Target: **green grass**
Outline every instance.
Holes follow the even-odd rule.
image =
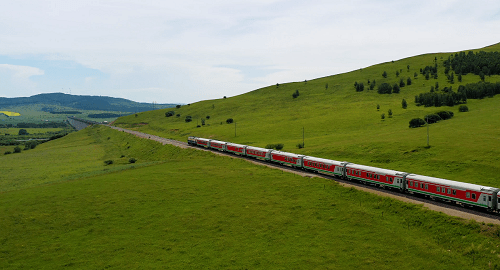
[[[427,91],[438,82],[441,88],[451,85],[456,92],[459,85],[480,81],[478,76],[472,74],[464,75],[462,83],[456,82],[452,85],[447,82],[442,63],[450,53],[437,53],[417,56],[380,64],[350,72],[309,81],[272,85],[232,98],[202,101],[173,110],[182,116],[165,117],[164,112],[172,109],[147,112],[120,118],[115,121],[115,125],[185,141],[190,135],[263,147],[270,143],[283,143],[285,151],[338,160],[343,160],[368,165],[455,180],[500,187],[500,182],[498,178],[500,151],[498,136],[500,132],[500,97],[488,98],[481,100],[469,100],[468,105],[470,112],[458,113],[458,107],[419,107],[414,104],[414,96]],[[377,84],[398,82],[400,78],[412,77],[412,85],[403,87],[400,94],[381,95],[374,91],[355,92],[354,82],[365,82],[376,79]],[[412,118],[421,117],[442,110],[455,112],[455,118],[430,125],[430,148],[426,148],[427,142],[427,128],[409,129],[408,124]],[[419,73],[420,68],[433,64],[436,57],[439,65],[439,78],[427,80]],[[305,132],[305,148],[299,149],[295,146],[302,142],[303,127]],[[196,127],[205,116],[210,116],[204,127]],[[485,77],[490,82],[500,81],[500,76]],[[500,51],[500,44],[482,50]],[[408,101],[408,109],[401,109],[402,98]],[[188,123],[184,121],[186,115],[193,116],[193,122]],[[237,124],[225,124],[227,118],[233,118]],[[291,95],[298,89],[301,96],[295,99]],[[384,70],[389,74],[387,80],[381,76]],[[393,118],[387,118],[389,109],[393,110]],[[396,77],[395,72],[401,70],[401,75]],[[413,77],[414,72],[418,72],[418,79]],[[382,112],[387,116],[381,120]],[[376,109],[378,103],[381,110]]]
[[[0,269],[106,268],[117,269],[129,268],[215,269],[353,269],[486,269],[489,263],[500,265],[498,242],[499,227],[466,222],[408,204],[344,187],[326,179],[302,177],[239,160],[190,149],[185,150],[166,145],[158,148],[154,143],[102,127],[98,127],[71,134],[64,138],[46,144],[44,149],[37,148],[30,152],[19,154],[27,163],[37,160],[36,152],[48,159],[54,156],[66,155],[59,161],[80,171],[79,163],[85,163],[96,170],[96,174],[43,184],[37,181],[0,194]],[[103,175],[97,168],[103,168],[102,160],[114,158],[134,147],[139,160],[150,155],[147,166],[111,170],[122,165],[113,163]],[[45,165],[45,170],[62,170],[53,162]],[[1,165],[17,158],[13,155],[0,159]],[[26,174],[26,168],[15,167],[18,174]],[[468,253],[472,249],[477,252],[474,261]],[[30,175],[31,178],[41,178],[41,173]],[[70,152],[77,151],[81,153],[72,157]],[[66,172],[59,172],[59,179],[65,176]],[[80,154],[93,151],[91,155]]]
[[[58,132],[63,130],[63,128],[24,128],[28,133],[32,135],[35,134],[44,134]],[[22,128],[0,128],[0,136],[6,134],[15,135],[19,134],[19,130]]]

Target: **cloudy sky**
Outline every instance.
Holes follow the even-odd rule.
[[[482,1],[422,0],[418,1],[366,0],[343,1],[217,0],[206,1],[112,0],[52,0],[15,0],[0,3],[0,97],[28,96],[41,93],[61,92],[82,95],[102,95],[125,98],[142,102],[173,103],[186,103],[237,95],[272,84],[311,79],[345,72],[379,63],[431,52],[446,52],[479,48],[500,42],[500,0]]]

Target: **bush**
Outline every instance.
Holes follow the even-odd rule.
[[[230,124],[234,122],[232,118],[228,118],[226,121],[227,124]]]
[[[296,145],[298,147],[296,148],[302,149],[300,148],[304,148],[304,143],[300,143]]]
[[[386,83],[383,83],[378,86],[377,91],[380,94],[391,94],[392,92],[392,86],[390,84]]]
[[[105,165],[109,165],[113,164],[113,160],[105,160],[104,163]]]
[[[280,143],[279,143],[275,145],[275,149],[278,150],[282,150],[284,146],[284,144]]]
[[[176,108],[179,108],[177,109],[181,108],[181,105],[176,105]]]
[[[462,112],[468,112],[469,110],[467,106],[466,105],[462,105],[459,107],[459,111]]]
[[[26,129],[20,129],[18,133],[18,135],[27,135],[28,133]]]
[[[21,152],[21,148],[18,146],[17,145],[14,149],[14,153],[20,153]]]
[[[178,114],[177,113],[176,117],[180,117],[182,115]]]
[[[275,149],[275,144],[268,144],[264,147],[267,149]]]
[[[130,158],[129,161],[129,163],[135,163],[137,160],[134,158]]]
[[[407,108],[407,103],[405,99],[403,99],[402,102],[402,108],[405,109]]]
[[[207,114],[206,119],[210,119],[210,116],[208,115]]]
[[[168,117],[174,116],[175,114],[175,112],[173,111],[167,111],[169,112],[165,112],[165,116]]]
[[[411,120],[410,119],[409,126],[411,128],[415,128],[420,127],[425,125],[425,121],[423,119],[419,118],[415,118]]]
[[[13,153],[10,151],[7,151],[3,154],[6,155]]]
[[[432,124],[437,122],[443,119],[438,115],[436,114],[429,114],[431,115],[426,115],[424,118],[428,124]]]
[[[299,96],[299,92],[297,89],[292,95],[293,98],[297,98]]]
[[[392,88],[392,93],[399,93],[400,91],[400,86],[396,83],[395,83]]]
[[[440,116],[442,120],[446,120],[452,118],[454,115],[454,113],[450,111],[442,111],[435,113]]]
[[[187,117],[186,115],[185,122],[191,122],[192,121],[192,117],[188,115]]]

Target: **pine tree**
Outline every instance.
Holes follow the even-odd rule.
[[[402,108],[405,109],[407,108],[407,103],[405,99],[403,99],[402,102]]]

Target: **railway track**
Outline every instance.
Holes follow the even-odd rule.
[[[158,136],[113,126],[107,126],[113,129],[132,134],[138,137],[153,140],[162,143],[163,145],[168,144],[183,148],[191,148],[210,152],[235,158],[241,158],[253,163],[274,168],[293,173],[298,174],[304,177],[319,177],[335,181],[346,187],[351,187],[379,195],[394,198],[403,201],[412,203],[421,204],[425,207],[431,210],[442,212],[449,215],[460,217],[466,219],[473,219],[479,222],[498,224],[500,225],[500,217],[498,214],[489,212],[483,209],[473,208],[443,201],[433,200],[427,197],[414,194],[404,193],[391,189],[383,189],[373,185],[350,181],[333,176],[320,174],[313,172],[309,172],[296,168],[277,164],[220,151],[213,149],[190,146],[185,142],[165,138]]]

